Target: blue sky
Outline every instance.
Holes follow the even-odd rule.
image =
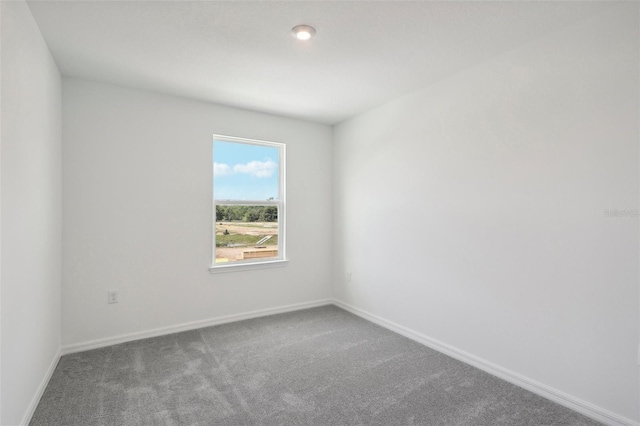
[[[279,153],[278,148],[268,146],[229,142],[214,140],[213,158],[214,166],[214,198],[220,200],[266,200],[272,197],[277,200],[278,196]]]

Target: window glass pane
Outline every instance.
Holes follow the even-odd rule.
[[[219,200],[279,200],[279,149],[275,147],[254,144],[229,142],[214,140],[214,199]]]
[[[221,205],[216,205],[216,217],[215,228],[216,232],[215,263],[217,264],[249,259],[264,259],[278,257],[278,208],[274,206]]]

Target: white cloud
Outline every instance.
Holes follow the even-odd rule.
[[[238,164],[233,167],[233,172],[238,173],[249,174],[259,178],[264,178],[271,177],[277,168],[277,164],[271,160],[267,160],[265,161],[252,161],[248,163],[244,164]]]
[[[233,171],[229,165],[224,163],[215,163],[214,161],[214,176],[226,176],[230,175],[234,172]]]
[[[245,164],[237,164],[232,167],[224,163],[214,163],[214,176],[221,177],[236,174],[248,174],[260,178],[266,178],[271,177],[277,168],[277,163],[269,159],[265,161],[252,161]]]

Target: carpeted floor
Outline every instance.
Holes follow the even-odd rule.
[[[597,425],[597,422],[355,316],[332,305],[132,342],[62,357],[31,422],[31,426],[45,425],[386,425]]]

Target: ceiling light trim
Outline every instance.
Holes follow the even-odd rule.
[[[293,27],[291,31],[293,37],[297,39],[302,41],[306,41],[314,37],[316,33],[316,29],[308,25],[298,25]]]

